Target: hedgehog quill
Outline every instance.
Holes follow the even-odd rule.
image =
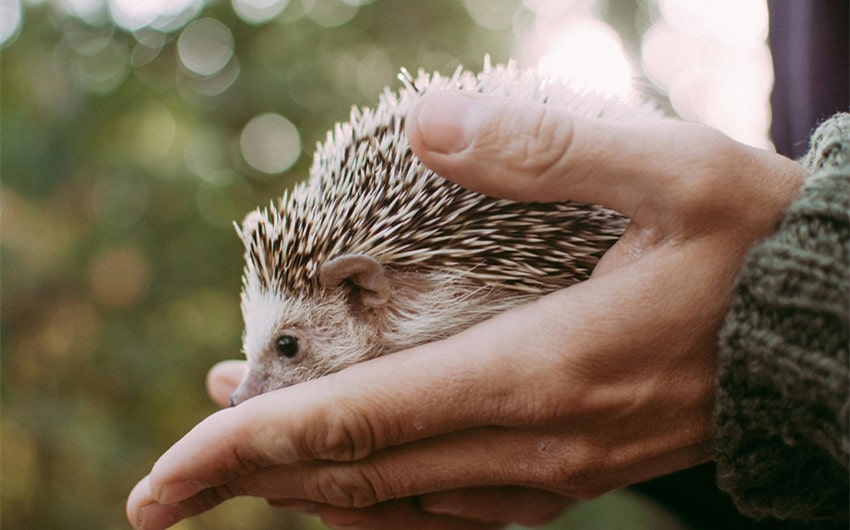
[[[251,212],[237,229],[246,249],[241,303],[245,327],[243,349],[248,361],[249,373],[231,397],[232,406],[259,394],[337,371],[358,362],[447,337],[510,308],[586,279],[603,253],[618,240],[629,222],[624,216],[599,206],[569,202],[547,203],[520,203],[483,196],[446,181],[421,164],[410,149],[404,133],[404,116],[422,94],[439,90],[483,93],[554,105],[579,115],[614,120],[646,120],[660,117],[653,106],[639,99],[627,100],[578,91],[530,71],[519,71],[514,64],[493,66],[487,61],[478,75],[460,68],[447,77],[420,71],[416,79],[403,70],[400,91],[385,90],[374,109],[353,109],[348,123],[338,124],[318,148],[307,180],[267,208]]]

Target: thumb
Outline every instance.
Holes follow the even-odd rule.
[[[213,366],[208,373],[206,380],[206,384],[207,392],[214,402],[220,406],[227,406],[231,396],[239,384],[245,376],[247,372],[247,361],[228,360],[220,362]]]
[[[426,94],[412,108],[406,120],[406,130],[411,147],[423,163],[444,177],[466,188],[492,196],[527,202],[571,201],[601,204],[635,219],[642,214],[656,219],[659,209],[669,210],[677,206],[676,201],[691,198],[700,179],[694,166],[705,166],[706,157],[734,167],[727,148],[737,143],[707,127],[668,120],[614,120],[584,118],[554,106],[508,98],[445,91]]]

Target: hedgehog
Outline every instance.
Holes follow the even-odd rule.
[[[601,206],[573,202],[523,203],[494,198],[461,188],[427,169],[411,151],[404,132],[404,116],[421,95],[440,90],[482,93],[559,106],[575,114],[611,120],[640,120],[658,116],[654,105],[638,97],[618,98],[574,89],[562,80],[548,78],[532,70],[521,71],[514,63],[492,66],[487,59],[478,75],[460,67],[449,77],[420,70],[416,78],[403,69],[399,91],[385,89],[374,109],[353,107],[349,122],[338,124],[318,146],[307,179],[268,207],[252,211],[236,229],[246,249],[241,299],[244,322],[243,350],[248,362],[248,374],[232,395],[231,406],[269,391],[339,371],[355,363],[447,337],[510,308],[587,279],[603,253],[617,241],[630,221],[623,215]]]

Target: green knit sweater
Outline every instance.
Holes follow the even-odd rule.
[[[808,521],[847,520],[850,502],[850,369],[848,362],[850,303],[850,114],[838,114],[820,126],[811,140],[811,149],[801,163],[812,173],[794,203],[788,208],[776,233],[750,250],[739,277],[730,311],[720,335],[715,420],[715,453],[720,487],[731,494],[741,512],[757,518],[770,517]]]

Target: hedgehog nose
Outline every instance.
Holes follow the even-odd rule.
[[[239,387],[238,389],[232,393],[229,399],[228,403],[229,407],[234,407],[241,403],[245,401],[244,392],[241,392]]]
[[[262,393],[263,392],[262,383],[258,383],[256,377],[249,373],[245,378],[232,393],[229,399],[229,406],[236,406]]]
[[[245,394],[236,390],[230,397],[228,403],[229,407],[234,407],[245,401],[247,398],[243,395]]]

